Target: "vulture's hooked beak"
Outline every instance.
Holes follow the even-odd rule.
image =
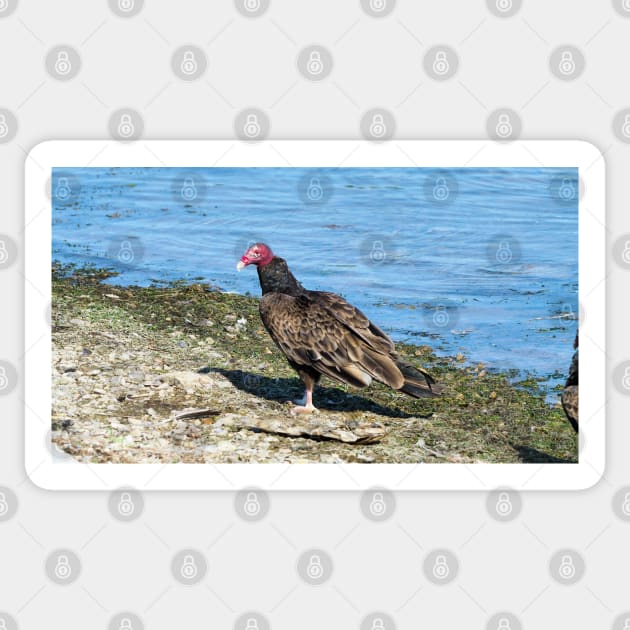
[[[237,263],[236,268],[239,273],[246,265],[246,263],[241,260]]]

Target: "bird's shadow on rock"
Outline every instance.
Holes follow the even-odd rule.
[[[569,459],[560,458],[550,455],[539,450],[528,446],[517,444],[510,444],[518,454],[520,461],[524,463],[577,463],[577,461]]]
[[[303,384],[296,378],[273,378],[240,370],[232,370],[206,367],[199,370],[200,374],[212,372],[220,374],[227,378],[234,386],[240,390],[270,401],[283,403],[301,398],[304,392]],[[339,388],[317,385],[314,394],[314,403],[318,409],[335,412],[341,412],[364,411],[392,418],[405,418],[416,417],[400,410],[383,406],[365,397],[345,392]]]

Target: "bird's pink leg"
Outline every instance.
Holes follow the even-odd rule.
[[[295,406],[291,408],[291,414],[295,415],[299,413],[311,413],[318,410],[314,406],[312,401],[313,389],[311,388],[307,388],[305,394],[304,405]]]

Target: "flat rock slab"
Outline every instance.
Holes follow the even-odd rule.
[[[352,422],[353,427],[349,427],[347,421],[340,416],[308,416],[295,417],[291,416],[274,418],[239,415],[235,414],[225,414],[216,420],[222,424],[228,425],[291,437],[311,438],[317,440],[334,440],[350,444],[368,444],[380,441],[386,433],[385,428],[368,423]]]

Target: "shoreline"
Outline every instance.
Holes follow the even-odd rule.
[[[550,406],[536,380],[530,377],[511,384],[515,375],[487,369],[483,364],[467,365],[465,357],[437,357],[429,347],[396,343],[399,355],[428,369],[447,390],[440,399],[414,399],[377,384],[361,391],[323,379],[314,396],[320,412],[309,417],[291,417],[289,401],[302,395],[301,383],[260,323],[257,298],[224,292],[213,286],[180,282],[144,287],[112,285],[112,271],[53,266],[53,442],[80,461],[131,463],[243,463],[247,462],[294,463],[368,463],[455,462],[460,463],[577,462],[577,440],[559,404]],[[206,411],[197,417],[180,417],[199,409]]]

